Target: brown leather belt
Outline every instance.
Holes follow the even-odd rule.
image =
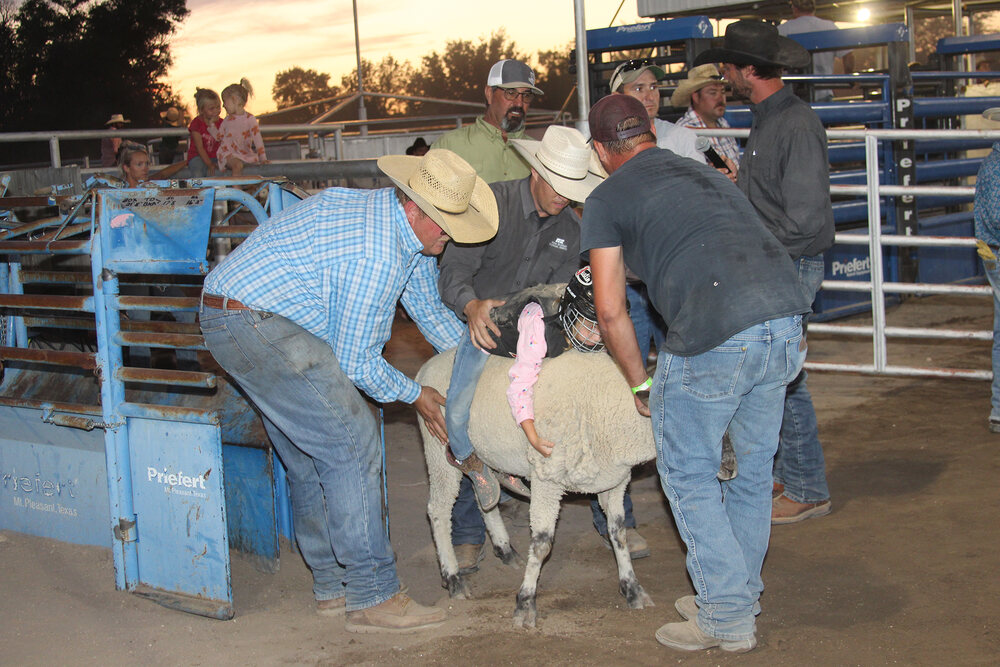
[[[253,310],[234,299],[227,298],[207,293],[204,293],[202,299],[205,306],[221,310]]]

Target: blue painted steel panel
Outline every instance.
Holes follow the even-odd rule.
[[[111,547],[112,537],[108,522],[109,509],[105,467],[104,434],[100,431],[85,431],[43,423],[41,411],[28,408],[3,407],[0,413],[0,528],[80,544]]]
[[[870,281],[871,273],[871,263],[867,246],[849,245],[837,245],[824,253],[826,267],[824,279],[829,280]],[[820,290],[813,307],[815,313],[811,318],[817,321],[825,321],[870,309],[871,301],[870,294],[866,292],[853,292],[830,290]],[[885,280],[890,280],[892,263],[891,257],[896,251],[891,248],[885,248],[883,254]],[[866,228],[850,230],[864,233]],[[893,297],[886,297],[889,302]]]
[[[877,123],[887,121],[888,117],[887,105],[882,102],[852,102],[848,103],[833,103],[821,105],[814,105],[814,109],[824,125],[843,124]],[[750,128],[752,121],[752,114],[749,108],[745,106],[728,106],[724,117],[733,128]]]
[[[909,31],[904,23],[888,23],[863,27],[828,30],[791,34],[787,36],[810,51],[816,51],[841,49],[880,45],[896,42],[907,42],[909,38]]]
[[[129,418],[127,422],[131,461],[133,505],[135,511],[140,584],[156,592],[152,597],[167,605],[218,618],[229,618],[233,616],[223,475],[221,438],[219,426],[135,418]]]
[[[229,546],[251,556],[259,570],[276,573],[279,563],[279,552],[272,459],[270,449],[223,445],[223,457]]]
[[[708,18],[704,16],[686,17],[604,28],[587,30],[586,35],[588,52],[616,49],[626,49],[653,44],[677,42],[694,38],[709,39],[713,38],[713,28]]]
[[[957,97],[953,98],[917,98],[913,99],[914,116],[920,118],[943,117],[980,114],[988,108],[1000,106],[1000,97]]]
[[[99,192],[100,212],[101,238],[105,266],[121,272],[158,274],[167,273],[207,273],[205,255],[208,239],[214,195],[212,190],[182,190],[130,189],[126,190],[103,190]]]
[[[966,36],[952,36],[939,39],[937,45],[937,54],[961,54],[1000,50],[1000,33]]]
[[[943,247],[921,247],[917,249],[918,265],[918,282],[943,283],[979,281],[982,275],[982,268],[975,248]],[[974,235],[972,212],[964,212],[958,214],[925,218],[919,221],[920,235],[953,236],[962,236],[969,237]]]

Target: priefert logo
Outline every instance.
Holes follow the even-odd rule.
[[[147,481],[154,482],[171,487],[179,486],[197,489],[206,489],[205,480],[206,474],[194,476],[185,475],[182,470],[176,473],[168,473],[166,469],[160,471],[153,467],[147,467]]]
[[[871,268],[871,262],[870,257],[861,258],[857,257],[843,262],[835,260],[832,263],[831,269],[832,277],[836,277],[841,276],[849,278],[870,274]]]

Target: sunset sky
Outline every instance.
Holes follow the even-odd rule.
[[[245,76],[253,85],[256,95],[247,108],[258,114],[275,108],[270,92],[277,72],[296,66],[331,74],[333,85],[355,67],[354,32],[351,0],[187,0],[190,14],[170,43],[174,62],[167,79],[192,112],[195,86],[212,88],[217,91]],[[467,39],[476,42],[502,26],[521,51],[535,52],[564,45],[574,38],[573,0],[508,0],[492,3],[446,0],[358,0],[359,27],[362,56],[376,62],[389,54],[418,66],[421,56],[436,50],[440,52],[448,40]],[[622,0],[586,0],[586,20],[588,29],[608,26]],[[638,22],[635,0],[626,0],[614,24],[619,25]]]

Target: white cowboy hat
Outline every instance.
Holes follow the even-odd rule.
[[[432,149],[422,156],[389,155],[378,158],[377,165],[384,173],[457,243],[478,243],[491,239],[497,232],[499,219],[497,203],[494,194],[487,184],[466,161],[451,151],[443,149]]]
[[[131,121],[124,118],[122,114],[113,114],[108,121],[106,121],[105,125],[110,125],[114,123],[118,123],[127,124],[131,122]]]
[[[985,110],[982,114],[985,119],[992,121],[1000,121],[1000,107],[993,107]]]
[[[592,161],[593,151],[587,144],[582,134],[576,128],[554,125],[547,128],[541,141],[530,139],[512,139],[515,148],[529,163],[532,168],[560,195],[575,202],[583,202],[595,187],[601,183],[603,177]]]
[[[688,73],[686,79],[680,82],[677,88],[673,93],[670,100],[671,106],[676,107],[686,107],[690,104],[692,93],[712,84],[724,84],[715,65],[709,63],[692,68]]]

